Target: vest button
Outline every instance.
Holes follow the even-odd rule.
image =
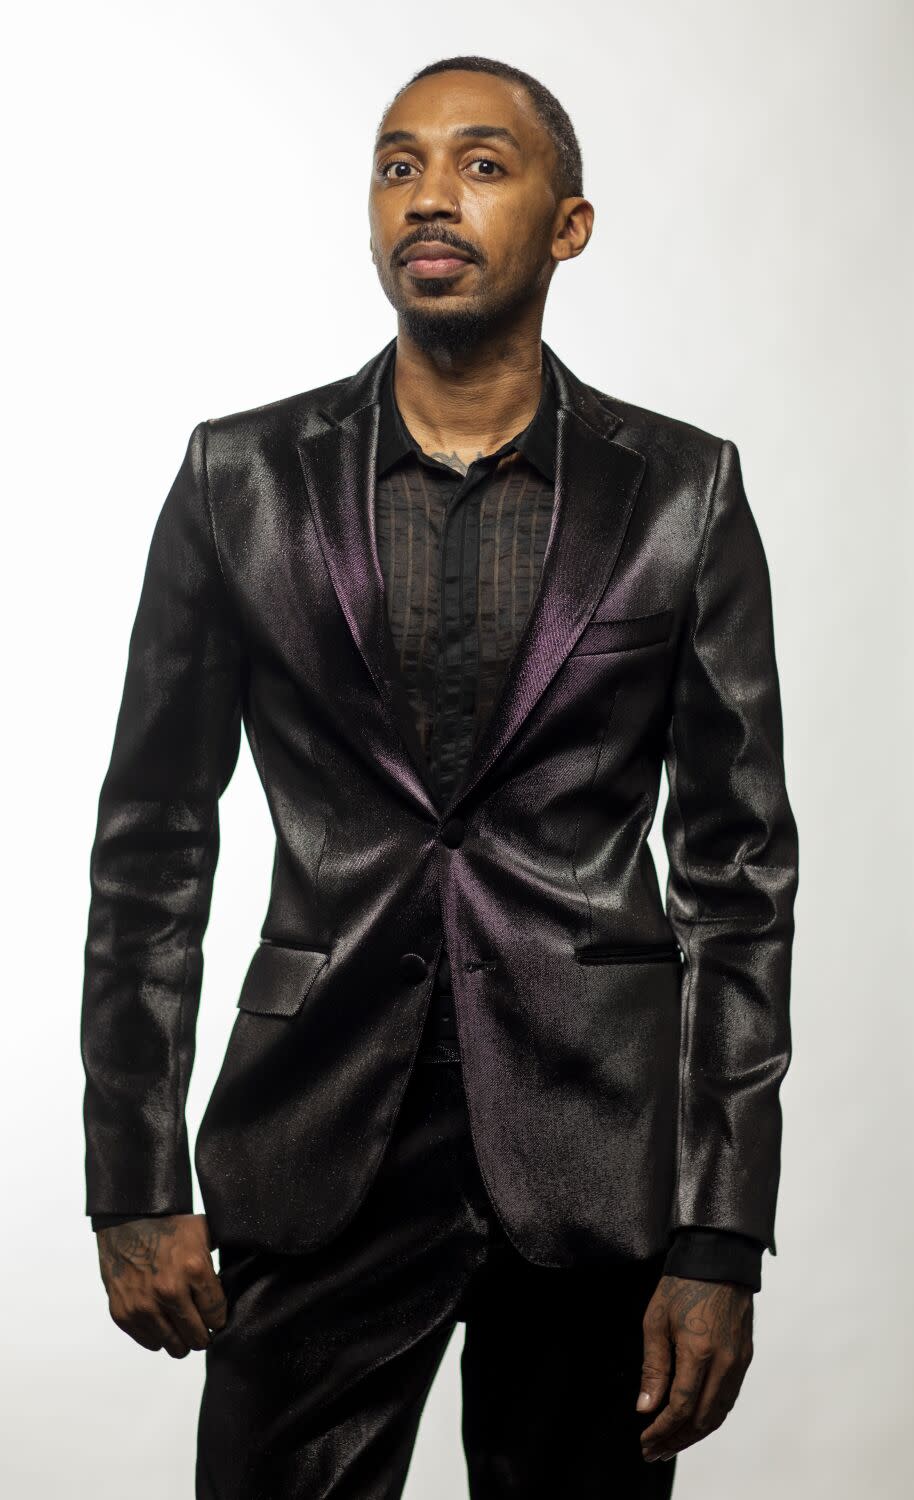
[[[440,829],[440,836],[445,845],[451,848],[457,848],[461,843],[465,833],[465,823],[459,818],[454,817],[447,820]]]
[[[421,955],[412,952],[408,952],[401,955],[399,962],[399,968],[401,976],[406,979],[417,980],[424,978],[428,971],[428,965]]]

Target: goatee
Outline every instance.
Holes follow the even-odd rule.
[[[430,354],[456,356],[472,352],[492,331],[493,320],[490,314],[485,315],[470,306],[447,311],[431,306],[414,305],[400,311],[400,320],[404,330],[417,347]]]
[[[433,292],[448,290],[448,282],[443,279],[439,282],[428,280],[423,284],[428,291],[428,301],[397,308],[402,329],[420,349],[430,354],[457,357],[471,352],[484,342],[489,341],[502,327],[509,328],[515,319],[518,307],[525,301],[524,291],[515,292],[496,305],[483,306],[478,303],[464,303],[451,309],[444,309],[437,304]]]

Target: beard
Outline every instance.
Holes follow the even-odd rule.
[[[530,300],[532,287],[516,288],[497,300],[467,299],[448,306],[441,306],[440,298],[451,290],[447,278],[423,280],[421,300],[407,300],[387,294],[397,313],[403,330],[419,349],[434,356],[455,358],[469,354],[502,330],[510,328],[519,310]]]

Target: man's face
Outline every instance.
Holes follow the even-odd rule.
[[[563,220],[553,186],[555,147],[522,87],[490,75],[455,70],[418,80],[395,101],[382,122],[374,154],[369,206],[372,256],[384,291],[407,330],[421,346],[453,350],[468,346],[527,303],[544,300],[555,262],[551,252],[556,228]]]

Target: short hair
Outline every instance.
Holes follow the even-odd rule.
[[[500,61],[474,55],[447,58],[431,63],[414,74],[395,94],[385,113],[406,89],[422,78],[442,72],[459,70],[486,73],[522,85],[528,93],[537,116],[551,137],[557,156],[557,167],[554,176],[554,186],[558,197],[583,196],[583,167],[580,146],[570,117],[553,93],[534,77],[520,69]]]

